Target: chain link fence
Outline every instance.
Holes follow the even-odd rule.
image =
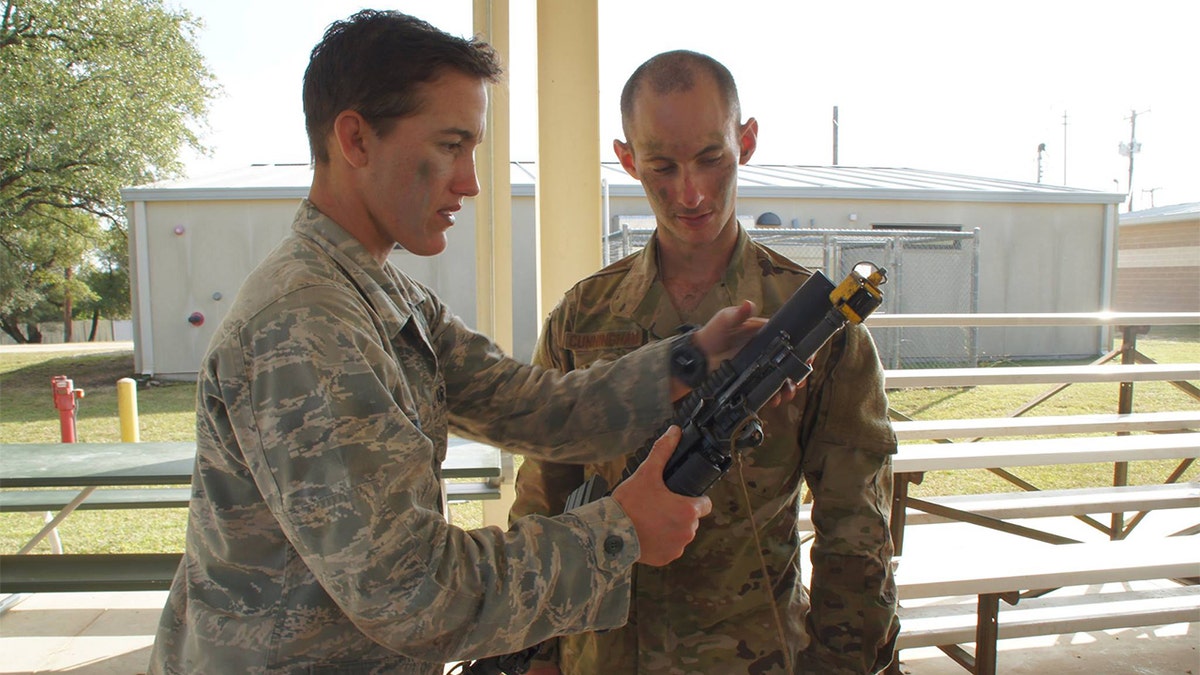
[[[978,230],[967,232],[928,230],[841,230],[757,228],[743,221],[742,226],[754,240],[810,269],[823,271],[836,284],[859,262],[868,261],[886,269],[888,280],[884,288],[884,305],[877,311],[895,314],[956,313],[976,313],[978,305]],[[980,360],[976,328],[874,327],[871,331],[885,367],[893,368],[977,366]],[[626,221],[607,235],[604,248],[606,265],[644,248],[653,232],[653,218],[648,216],[648,227],[633,227]]]

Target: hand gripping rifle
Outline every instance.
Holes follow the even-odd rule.
[[[733,358],[725,361],[679,403],[670,424],[681,426],[682,436],[664,469],[664,484],[675,493],[694,497],[702,495],[731,468],[734,451],[759,445],[764,437],[757,411],[771,399],[788,379],[799,385],[812,371],[809,361],[826,342],[848,323],[861,323],[883,302],[879,287],[886,282],[886,270],[865,262],[858,264],[837,287],[821,272],[815,272]],[[458,664],[460,675],[520,675],[527,672],[538,647],[534,646],[521,651]],[[570,494],[566,501],[566,512],[600,498],[611,492],[605,480],[597,474]],[[628,478],[647,457],[657,435],[630,458],[621,479]]]

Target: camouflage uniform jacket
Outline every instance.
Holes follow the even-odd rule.
[[[197,397],[197,457],[184,560],[173,582],[152,653],[151,673],[391,673],[441,675],[445,661],[509,652],[558,634],[619,626],[627,617],[631,568],[640,551],[632,523],[612,498],[565,518],[526,518],[506,532],[494,527],[465,532],[448,524],[441,512],[441,470],[449,426],[467,436],[580,462],[618,455],[655,431],[669,414],[667,348],[645,350],[590,377],[578,378],[512,361],[485,337],[470,330],[430,292],[389,264],[381,266],[345,231],[305,201],[288,236],[247,279],[200,367]]]
[[[834,337],[818,354],[806,387],[792,404],[762,411],[766,440],[746,453],[708,493],[715,507],[682,557],[663,569],[636,565],[629,625],[621,629],[562,638],[543,647],[542,658],[557,662],[564,674],[786,673],[780,638],[780,623],[798,672],[861,673],[882,669],[890,660],[896,631],[894,582],[890,570],[891,457],[896,442],[888,420],[882,368],[868,331],[857,325]],[[680,324],[702,322],[720,308],[750,298],[765,316],[775,312],[810,275],[806,270],[741,233],[727,272],[690,317],[678,314],[657,275],[655,237],[643,251],[617,262],[574,286],[551,314],[535,354],[535,363],[567,370],[583,368],[673,335]],[[521,467],[512,517],[561,512],[565,495],[595,472],[612,484],[620,475],[624,460],[584,466],[527,459]],[[801,582],[797,520],[802,478],[815,496],[813,518],[817,535],[812,551],[812,606]],[[785,616],[777,623],[772,604]],[[760,561],[754,528],[761,543]]]

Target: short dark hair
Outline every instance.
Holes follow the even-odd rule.
[[[729,70],[722,64],[708,55],[686,50],[676,50],[661,53],[652,57],[639,66],[628,79],[622,91],[620,103],[623,131],[628,142],[635,99],[644,83],[657,94],[663,95],[677,91],[690,91],[695,85],[695,75],[697,71],[708,73],[712,77],[725,100],[728,110],[736,122],[740,122],[741,115],[739,98],[735,82]]]
[[[452,36],[417,18],[395,11],[361,10],[347,19],[335,22],[328,27],[322,39],[312,50],[303,85],[303,106],[310,150],[314,163],[328,163],[329,155],[325,143],[337,116],[346,109],[359,112],[378,134],[386,135],[396,119],[414,114],[422,104],[418,85],[434,80],[446,69],[453,69],[488,82],[498,81],[503,71],[496,53],[486,42]]]

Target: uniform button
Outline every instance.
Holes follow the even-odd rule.
[[[624,546],[623,540],[618,535],[609,535],[604,542],[604,550],[608,555],[612,556],[616,555],[622,551]]]

